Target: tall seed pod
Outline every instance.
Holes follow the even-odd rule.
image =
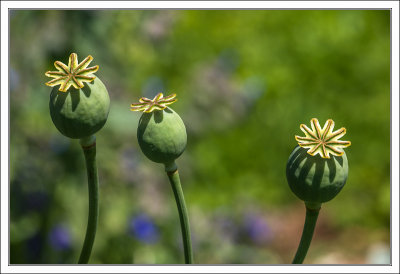
[[[164,164],[174,195],[178,209],[181,226],[183,240],[185,263],[189,264],[193,263],[193,258],[190,231],[189,220],[177,166],[175,160],[184,152],[187,142],[187,137],[185,125],[179,115],[167,106],[177,101],[175,93],[164,98],[162,93],[158,93],[153,99],[142,97],[138,103],[131,104],[131,111],[142,111],[143,113],[139,121],[137,132],[137,137],[140,148],[147,158],[154,162]]]
[[[286,168],[286,175],[289,186],[293,193],[299,198],[305,202],[306,210],[306,214],[305,223],[301,240],[296,254],[293,263],[302,263],[306,255],[313,236],[314,230],[322,203],[332,200],[341,190],[345,185],[348,175],[348,160],[343,148],[350,146],[352,142],[339,140],[346,132],[345,128],[333,131],[334,125],[334,121],[330,119],[326,121],[322,129],[317,119],[313,118],[311,121],[311,129],[302,123],[299,128],[304,132],[305,136],[295,136],[298,144],[289,157]]]
[[[88,223],[84,243],[78,263],[87,263],[89,259],[94,241],[97,228],[98,212],[98,179],[96,161],[96,139],[94,134],[100,130],[106,122],[108,116],[110,105],[110,100],[107,89],[100,79],[92,74],[98,70],[99,66],[87,67],[94,58],[90,55],[84,59],[81,63],[78,63],[78,58],[76,53],[72,53],[69,57],[68,66],[57,60],[54,65],[58,71],[48,71],[44,75],[55,78],[45,84],[49,86],[54,87],[51,92],[49,105],[51,118],[55,126],[61,133],[67,137],[75,139],[80,139],[80,143],[84,153],[88,178],[89,202],[89,208]]]

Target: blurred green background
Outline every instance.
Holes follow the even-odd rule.
[[[137,145],[136,129],[140,113],[130,112],[130,105],[142,96],[153,97],[157,92],[177,93],[178,101],[173,106],[187,125],[188,143],[186,151],[177,161],[190,217],[194,249],[195,261],[202,264],[285,264],[291,262],[300,239],[305,213],[304,204],[291,193],[285,178],[286,161],[296,143],[293,135],[303,135],[298,126],[314,117],[322,123],[331,118],[336,122],[335,128],[347,127],[345,139],[353,143],[346,151],[350,167],[347,185],[334,200],[323,205],[313,241],[305,263],[389,263],[390,257],[390,10],[249,10],[245,11],[181,10],[91,10],[48,11],[10,10],[10,263],[76,263],[82,246],[87,220],[87,183],[83,155],[78,142],[62,136],[52,124],[48,107],[50,88],[43,84],[51,79],[44,76],[45,71],[54,70],[53,62],[57,60],[67,63],[69,54],[76,51],[80,60],[91,54],[100,68],[97,74],[107,87],[112,101],[108,121],[97,137],[100,186],[100,213],[98,230],[90,262],[102,264],[175,264],[184,262],[178,215],[170,186],[162,166],[146,159]]]

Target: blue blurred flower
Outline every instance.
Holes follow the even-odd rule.
[[[129,234],[135,237],[139,240],[146,243],[153,243],[157,242],[159,237],[159,233],[157,228],[154,223],[148,216],[144,214],[139,214],[141,215],[134,216],[130,221],[128,231],[129,229]]]
[[[56,250],[66,250],[70,248],[72,243],[70,233],[68,229],[64,226],[59,224],[59,225],[54,226],[50,232],[49,237],[50,245]]]

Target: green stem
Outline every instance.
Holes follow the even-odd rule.
[[[99,210],[98,205],[98,178],[96,160],[96,142],[94,136],[90,136],[90,137],[83,139],[80,141],[85,157],[88,180],[89,206],[88,221],[85,239],[80,256],[78,263],[80,264],[84,264],[88,263],[91,253],[95,237],[97,227]]]
[[[305,222],[301,239],[295,256],[292,263],[295,264],[301,264],[306,256],[308,250],[313,236],[315,227],[318,217],[320,209],[320,207],[316,208],[312,208],[312,209],[306,206],[306,213]]]
[[[166,170],[169,180],[171,184],[174,195],[178,209],[181,227],[182,233],[184,251],[185,261],[186,264],[193,264],[193,257],[190,231],[188,214],[181,185],[178,170],[176,165],[177,164],[173,163],[166,166]]]

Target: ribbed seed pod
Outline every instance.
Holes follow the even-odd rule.
[[[306,217],[300,242],[295,256],[292,262],[294,264],[299,264],[303,262],[311,242],[321,206],[322,203],[332,200],[341,190],[345,184],[348,176],[348,164],[347,157],[343,149],[351,145],[351,141],[346,141],[338,140],[347,133],[344,127],[333,132],[334,124],[333,120],[328,119],[322,128],[315,117],[311,121],[311,129],[302,123],[299,128],[304,132],[305,136],[294,136],[298,142],[298,146],[294,149],[290,156],[286,166],[286,175],[289,186],[293,193],[299,198],[305,202],[306,210]]]
[[[345,185],[348,174],[348,164],[347,157],[345,153],[341,156],[334,156],[328,159],[317,156],[313,156],[307,153],[307,149],[297,146],[290,155],[287,164],[286,171],[286,175],[289,186],[293,193],[299,198],[307,203],[324,203],[334,198],[341,190]]]
[[[297,197],[306,202],[306,205],[314,206],[319,209],[321,203],[327,202],[332,199],[338,194],[345,184],[348,174],[348,164],[347,157],[343,149],[351,145],[351,142],[339,140],[346,132],[346,128],[341,128],[333,132],[334,125],[334,121],[329,118],[322,128],[317,119],[313,118],[311,121],[311,129],[302,123],[299,128],[304,132],[305,136],[294,136],[299,145],[292,152],[287,163],[286,171],[286,175],[289,186],[292,191]]]

